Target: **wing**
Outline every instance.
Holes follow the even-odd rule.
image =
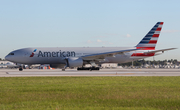
[[[153,53],[162,52],[163,53],[165,51],[176,49],[178,48],[170,48],[168,49],[164,49],[151,51],[147,52],[143,52],[146,54]]]
[[[95,54],[87,55],[80,57],[84,60],[98,60],[105,59],[105,57],[113,57],[115,55],[119,54],[123,54],[127,52],[139,50],[141,49],[130,49],[128,50],[124,50],[116,51],[101,53]]]

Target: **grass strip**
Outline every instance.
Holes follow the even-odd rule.
[[[14,109],[25,110],[42,110],[46,109],[61,110],[77,109],[98,110],[110,109],[117,110],[115,109],[134,110],[142,110],[147,109],[147,110],[170,109],[180,109],[180,77],[134,77],[0,77],[0,110],[10,110]]]

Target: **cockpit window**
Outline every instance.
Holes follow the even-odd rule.
[[[9,53],[9,55],[14,55],[14,53]]]

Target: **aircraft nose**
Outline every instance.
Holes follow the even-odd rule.
[[[9,60],[9,56],[7,56],[9,55],[5,56],[5,60]]]
[[[12,60],[16,59],[15,54],[14,52],[10,52],[9,54],[5,56],[5,60],[10,61],[14,61]]]
[[[7,55],[6,57],[5,55],[5,60],[9,61],[13,61],[13,56],[9,55]]]

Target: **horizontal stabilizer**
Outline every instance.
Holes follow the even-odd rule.
[[[167,51],[169,50],[178,49],[176,48],[168,48],[170,49],[166,49],[156,50],[148,52],[143,52],[146,54],[154,53]]]

